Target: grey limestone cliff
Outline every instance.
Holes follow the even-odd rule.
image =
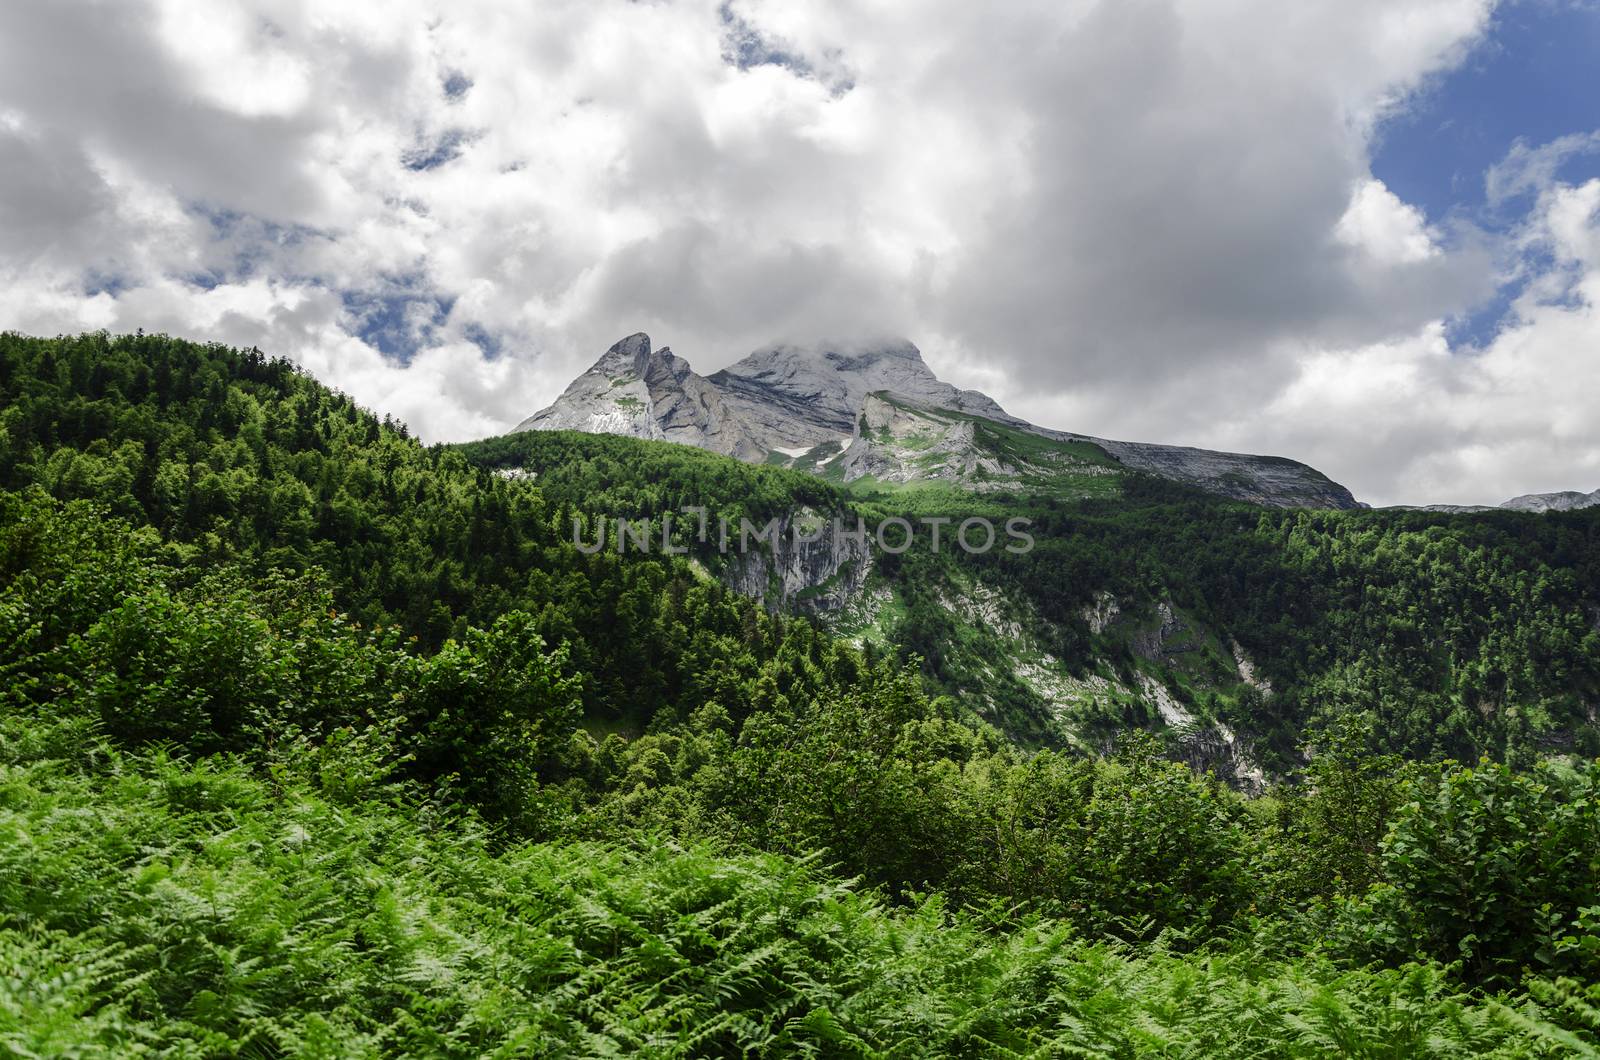
[[[1110,440],[1040,428],[1010,415],[988,396],[944,383],[928,368],[916,346],[902,339],[854,346],[769,346],[706,378],[666,348],[654,348],[648,335],[634,334],[616,343],[551,405],[519,424],[516,430],[572,430],[680,442],[750,461],[784,463],[848,481],[867,476],[890,482],[933,480],[975,489],[1031,486],[1046,489],[1068,467],[1081,478],[1119,469],[1156,475],[1240,500],[1283,507],[1356,508],[1350,492],[1308,466],[1288,459]],[[1061,443],[1054,452],[1018,442],[1018,435]]]
[[[1537,513],[1578,510],[1591,507],[1600,506],[1600,488],[1590,493],[1575,491],[1520,495],[1495,506],[1439,504],[1416,506],[1393,506],[1402,510],[1416,510],[1446,513],[1474,513],[1503,510]]]

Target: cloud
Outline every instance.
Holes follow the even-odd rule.
[[[1571,134],[1540,145],[1531,145],[1521,139],[1515,143],[1504,159],[1489,169],[1485,176],[1486,197],[1490,203],[1499,206],[1520,195],[1539,192],[1553,185],[1562,166],[1575,157],[1600,151],[1600,129],[1592,132]]]
[[[1395,373],[1471,396],[1474,367],[1440,347],[1442,323],[1481,300],[1513,269],[1538,274],[1518,327],[1555,328],[1581,308],[1577,247],[1591,232],[1551,187],[1577,145],[1526,149],[1489,178],[1506,198],[1532,191],[1540,211],[1509,249],[1456,219],[1430,224],[1370,173],[1372,130],[1484,38],[1489,0],[1360,0],[1323,6],[1254,0],[1025,0],[996,9],[949,0],[910,4],[793,0],[523,4],[255,0],[222,8],[192,0],[25,0],[0,11],[0,325],[48,333],[85,327],[160,329],[282,352],[433,441],[503,430],[546,402],[619,335],[645,328],[708,372],[767,342],[902,332],[920,342],[934,367],[1044,423],[1114,436],[1239,446],[1331,460],[1361,494],[1385,497],[1448,489],[1449,453],[1479,444],[1454,412],[1433,430],[1394,435],[1409,459],[1355,458],[1372,436],[1316,412],[1319,387],[1333,408],[1379,399]],[[1494,419],[1489,396],[1461,404]]]
[[[1379,180],[1369,178],[1358,185],[1348,207],[1335,228],[1335,237],[1340,243],[1365,253],[1374,265],[1382,269],[1416,264],[1439,256],[1441,251],[1427,227],[1421,211],[1403,202]]]
[[[1554,263],[1543,282],[1529,286],[1516,301],[1510,322],[1482,350],[1451,351],[1441,323],[1429,324],[1410,336],[1358,348],[1300,351],[1293,379],[1262,409],[1261,421],[1281,425],[1285,442],[1331,475],[1361,476],[1370,500],[1391,503],[1447,502],[1495,504],[1520,494],[1600,486],[1600,445],[1593,408],[1600,393],[1600,178],[1577,185],[1552,182],[1538,192],[1539,204],[1520,239],[1525,246],[1540,248]],[[1230,429],[1236,442],[1258,441],[1264,433],[1241,419]]]

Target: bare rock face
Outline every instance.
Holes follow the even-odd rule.
[[[1017,480],[1021,469],[980,445],[972,418],[944,415],[939,407],[917,403],[880,391],[866,395],[857,420],[857,428],[839,459],[839,477],[847,483],[868,476],[884,482],[902,483],[917,481],[949,482],[980,491],[987,487],[1005,488]]]
[[[1192,485],[1213,493],[1266,506],[1344,509],[1359,507],[1349,490],[1306,465],[1286,458],[1220,452],[1184,447],[1089,439],[1128,467]]]
[[[885,482],[939,481],[969,489],[1052,488],[1123,471],[1145,472],[1244,501],[1279,507],[1357,508],[1349,491],[1305,465],[1287,459],[1107,440],[1039,428],[1013,417],[987,396],[939,381],[912,343],[902,340],[855,346],[772,346],[755,352],[732,366],[703,378],[667,348],[654,349],[648,336],[637,333],[616,343],[551,405],[518,425],[517,430],[574,430],[680,442],[754,462],[780,462],[847,481],[869,476]]]
[[[624,338],[612,346],[590,369],[573,381],[555,403],[519,424],[515,430],[569,430],[663,440],[664,434],[654,412],[645,378],[652,356],[650,337],[641,333]]]
[[[1504,509],[1533,512],[1564,511],[1586,508],[1600,505],[1600,488],[1588,494],[1575,491],[1565,491],[1554,493],[1522,495],[1507,501],[1499,506]]]
[[[742,422],[728,412],[720,392],[667,348],[653,349],[649,336],[639,333],[620,340],[569,386],[555,403],[519,424],[516,430],[570,430],[680,442],[750,460],[761,459],[766,451],[745,433]]]
[[[865,538],[852,532],[858,528],[841,520],[836,534],[833,515],[803,510],[779,519],[772,547],[752,549],[733,556],[723,579],[733,590],[764,601],[773,610],[792,609],[815,613],[833,611],[843,606],[862,590],[872,567],[871,549]]]
[[[811,347],[775,346],[754,353],[710,377],[750,421],[763,424],[781,446],[807,448],[852,433],[868,396],[881,390],[927,404],[1005,419],[1005,412],[990,399],[973,391],[963,391],[939,380],[925,364],[917,347],[904,340],[874,348],[846,351]]]
[[[1393,506],[1398,509],[1427,511],[1456,514],[1505,510],[1537,513],[1578,510],[1600,505],[1600,488],[1588,494],[1577,491],[1565,491],[1550,493],[1520,495],[1497,506],[1437,504],[1417,506]]]

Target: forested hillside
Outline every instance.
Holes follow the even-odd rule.
[[[1294,717],[1303,769],[1255,799],[1171,760],[1158,737],[1123,731],[1107,756],[1022,748],[918,669],[905,640],[863,648],[726,590],[696,557],[583,552],[571,542],[570,515],[645,514],[689,497],[729,512],[890,503],[840,494],[818,480],[666,449],[652,462],[569,448],[556,471],[531,479],[502,476],[450,449],[424,447],[279,361],[157,337],[34,339],[0,337],[0,1048],[16,1055],[1072,1055],[1593,1055],[1600,1033],[1600,762],[1519,743],[1506,762],[1429,762],[1397,720],[1426,718],[1435,705],[1375,698]],[[1250,508],[1203,508],[1166,496],[1060,513],[1101,535],[1096,556],[1172,593],[1174,571],[1283,639],[1273,680],[1324,665],[1319,650],[1404,671],[1484,642],[1502,652],[1507,709],[1542,679],[1580,703],[1595,645],[1565,617],[1593,585],[1593,527],[1576,518],[1528,536],[1518,523],[1452,524],[1430,554],[1434,523],[1266,521]],[[1327,572],[1348,627],[1322,642],[1276,614],[1303,582],[1266,596],[1278,561],[1284,571]],[[1442,643],[1419,588],[1452,582],[1428,562],[1475,572],[1483,624]],[[1192,554],[1118,559],[1138,520],[1172,519],[1198,536]],[[1240,559],[1236,605],[1217,595],[1230,542],[1281,536],[1295,547]],[[1413,608],[1414,642],[1348,592],[1386,588]],[[1043,601],[1066,553],[1008,577]],[[914,608],[903,619],[939,642]]]
[[[1357,711],[1373,715],[1382,747],[1411,757],[1518,758],[1523,761],[1553,746],[1600,754],[1595,712],[1600,702],[1600,516],[1592,512],[1458,516],[1388,511],[1322,512],[1260,510],[1177,493],[1171,486],[1146,480],[1120,502],[1095,500],[1076,505],[1031,503],[1039,546],[1023,557],[978,557],[987,578],[1042,615],[1067,623],[1097,595],[1151,608],[1165,602],[1190,622],[1201,640],[1207,632],[1238,644],[1254,663],[1256,688],[1238,678],[1223,651],[1221,671],[1208,678],[1202,668],[1177,662],[1177,686],[1198,707],[1262,738],[1262,750],[1278,768],[1287,768],[1308,727]]]
[[[947,519],[946,540],[963,518],[1028,519],[1032,550],[970,554],[948,545],[936,556],[924,544],[897,556],[878,551],[856,602],[826,617],[829,626],[919,662],[926,676],[973,712],[1028,743],[1104,746],[1129,727],[1162,726],[1150,693],[1151,681],[1199,726],[1215,720],[1250,738],[1261,761],[1274,773],[1293,772],[1309,729],[1356,712],[1373,717],[1379,746],[1411,758],[1530,760],[1544,750],[1600,751],[1600,511],[1455,515],[1398,511],[1284,511],[1231,502],[1147,476],[1122,475],[1112,496],[967,492],[947,487],[830,486],[811,478],[746,467],[687,447],[586,434],[528,432],[458,447],[475,466],[534,474],[546,503],[568,512],[659,518],[690,504],[710,504],[714,516],[766,518],[785,504],[867,518]],[[1190,734],[1169,724],[1164,733],[1176,751]],[[713,547],[696,550],[709,565],[720,561]]]
[[[567,644],[585,710],[594,717],[643,723],[664,709],[686,713],[718,696],[730,702],[746,697],[760,677],[804,681],[782,649],[792,624],[693,572],[686,562],[657,555],[624,563],[612,550],[585,556],[573,544],[569,504],[549,504],[538,489],[475,469],[447,447],[424,448],[399,425],[381,422],[280,360],[155,337],[108,339],[101,334],[48,342],[0,335],[0,487],[15,490],[37,485],[59,500],[92,499],[114,514],[159,531],[168,563],[190,572],[230,563],[250,572],[322,570],[341,607],[363,625],[391,627],[431,651],[472,623],[485,627],[513,609],[526,613],[533,630],[548,642]],[[740,473],[733,481],[708,481],[744,503],[763,503],[750,484],[775,479],[811,487],[814,479],[742,467],[698,453],[705,464],[729,464]],[[792,628],[802,642],[811,634],[803,622]]]

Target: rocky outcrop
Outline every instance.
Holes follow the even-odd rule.
[[[1600,488],[1588,494],[1575,491],[1565,491],[1553,493],[1522,495],[1507,501],[1499,506],[1504,509],[1533,512],[1564,511],[1600,506]]]
[[[756,352],[710,377],[710,381],[723,390],[742,416],[775,439],[773,447],[811,447],[853,432],[869,394],[888,391],[915,402],[996,418],[1008,418],[999,405],[980,393],[961,390],[938,379],[925,364],[917,347],[903,340],[872,347],[845,350],[816,347],[775,346]]]
[[[663,439],[664,435],[654,413],[644,379],[652,353],[649,336],[637,334],[618,341],[587,371],[572,382],[555,403],[520,423],[514,430],[572,430],[590,433],[603,433],[650,439]]]
[[[1196,772],[1212,771],[1220,780],[1236,789],[1253,795],[1262,793],[1267,787],[1268,778],[1246,745],[1226,723],[1217,721],[1208,726],[1197,726],[1185,731],[1178,741],[1176,752]]]
[[[1403,505],[1391,506],[1397,510],[1413,510],[1457,514],[1505,510],[1535,513],[1576,510],[1600,506],[1600,488],[1588,494],[1576,491],[1521,495],[1504,502],[1497,506],[1436,504],[1416,506]]]
[[[1464,514],[1484,512],[1497,510],[1495,506],[1481,505],[1432,504],[1430,505],[1405,505],[1385,506],[1384,510],[1425,511],[1449,514]]]
[[[1112,593],[1103,590],[1096,594],[1093,602],[1080,608],[1079,614],[1092,633],[1098,635],[1104,633],[1121,615],[1120,603]]]
[[[1247,686],[1254,689],[1264,697],[1272,695],[1272,688],[1270,682],[1260,674],[1257,666],[1236,639],[1230,641],[1230,651],[1236,665],[1240,681]]]
[[[1190,448],[1087,438],[1127,467],[1194,486],[1230,498],[1268,506],[1340,509],[1360,507],[1350,491],[1309,466],[1286,458],[1229,453]]]
[[[852,519],[840,522],[845,533],[835,534],[834,516],[805,509],[779,520],[775,537],[755,548],[730,555],[722,580],[735,590],[749,596],[763,599],[769,608],[816,612],[829,612],[844,606],[862,589],[872,568],[870,545],[851,531],[856,527]]]
[[[1174,608],[1170,601],[1162,600],[1157,605],[1154,623],[1134,631],[1130,639],[1130,646],[1137,655],[1151,662],[1165,664],[1199,650],[1194,629]]]
[[[569,387],[555,403],[519,424],[515,430],[572,430],[679,442],[749,460],[760,460],[768,449],[747,431],[744,422],[730,411],[719,389],[697,374],[667,347],[653,350],[649,336],[639,333],[619,341]]]
[[[680,442],[754,462],[774,460],[849,480],[869,476],[885,481],[942,480],[973,489],[1073,487],[1067,480],[1132,470],[1190,484],[1220,495],[1270,506],[1356,508],[1350,492],[1307,466],[1291,460],[1140,443],[1119,442],[1039,428],[1012,416],[987,396],[942,382],[927,366],[915,346],[903,340],[855,346],[772,346],[704,378],[667,348],[654,349],[647,335],[636,334],[619,341],[552,404],[519,424],[516,430],[574,430]],[[994,442],[997,431],[1062,443],[1054,450]]]
[[[869,476],[885,482],[944,481],[976,487],[985,482],[1001,487],[1020,476],[1021,469],[978,445],[973,419],[940,415],[940,410],[897,397],[891,400],[884,391],[866,395],[851,440],[839,459],[839,473],[845,483]]]

